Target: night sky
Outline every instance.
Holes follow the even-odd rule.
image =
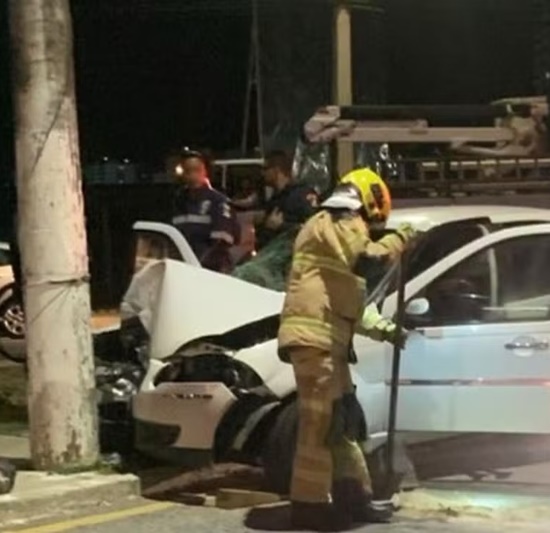
[[[250,31],[250,16],[246,0],[74,0],[73,7],[76,70],[82,158],[86,162],[97,160],[104,155],[129,159],[160,168],[164,156],[169,149],[186,144],[208,146],[217,151],[237,148],[240,142]],[[533,93],[533,30],[536,20],[532,0],[388,0],[384,34],[362,35],[365,48],[357,54],[372,65],[372,50],[378,50],[377,73],[385,68],[384,76],[368,75],[368,68],[356,68],[365,85],[372,78],[385,85],[378,91],[390,103],[481,103],[500,97]],[[7,60],[9,56],[5,4],[3,0],[0,4],[0,104],[0,169],[5,177],[11,166],[11,124]],[[303,0],[311,5],[311,17],[315,17],[315,1]],[[284,46],[284,27],[281,23],[281,46]],[[283,17],[268,22],[276,27]]]

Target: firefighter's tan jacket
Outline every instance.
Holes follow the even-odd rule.
[[[396,258],[404,249],[405,241],[397,235],[389,235],[375,242],[370,239],[366,224],[359,214],[352,212],[342,217],[334,217],[329,211],[321,211],[306,223],[296,238],[292,263],[278,337],[280,359],[288,360],[287,349],[296,346],[313,346],[329,351],[334,345],[349,346],[357,322],[361,317],[366,295],[366,284],[364,278],[354,275],[354,269],[361,255],[376,256],[386,256],[390,259]]]

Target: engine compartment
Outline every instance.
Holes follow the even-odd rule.
[[[144,352],[146,352],[146,339],[141,331],[139,336],[124,338],[122,327],[94,335],[93,342],[95,365],[95,375],[98,411],[100,447],[103,453],[128,453],[133,449],[134,435],[134,428],[131,410],[131,399],[136,394],[144,379],[147,371],[147,364]]]
[[[167,382],[221,382],[236,394],[262,386],[262,380],[252,369],[243,363],[236,360],[229,353],[211,353],[207,352],[200,355],[188,356],[181,356],[171,362],[160,371],[153,382],[155,386]]]
[[[239,400],[223,418],[217,432],[215,452],[223,457],[232,447],[233,440],[255,410],[270,402],[278,401],[253,368],[234,357],[236,352],[276,338],[279,325],[279,316],[272,316],[243,326],[222,334],[197,339],[179,348],[171,357],[161,360],[164,365],[153,378],[151,385],[156,388],[163,383],[221,383]],[[122,321],[120,329],[107,332],[94,339],[96,359],[96,381],[99,398],[100,432],[103,448],[107,451],[123,452],[132,447],[134,439],[134,422],[132,414],[132,398],[140,391],[151,365],[150,337],[138,316],[133,316]]]

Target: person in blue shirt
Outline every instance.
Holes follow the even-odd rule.
[[[212,188],[208,175],[206,158],[200,152],[185,150],[182,156],[181,166],[182,170],[181,183],[175,195],[171,222],[184,236],[193,250],[203,267],[220,272],[226,273],[231,271],[233,267],[230,254],[230,248],[238,242],[240,235],[240,229],[234,213],[226,196]]]

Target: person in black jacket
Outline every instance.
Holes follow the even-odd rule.
[[[303,224],[308,218],[314,214],[319,204],[319,198],[317,192],[306,184],[295,182],[292,177],[292,159],[283,151],[272,151],[265,157],[264,172],[265,185],[273,190],[273,194],[266,202],[262,218],[257,227],[257,248],[260,249],[277,236],[291,227]]]

